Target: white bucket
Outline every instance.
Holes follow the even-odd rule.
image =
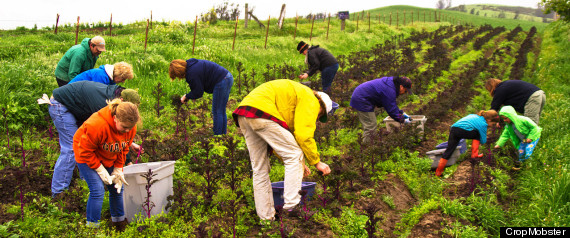
[[[426,155],[430,156],[428,157],[433,160],[431,167],[433,169],[437,168],[439,164],[439,161],[441,158],[446,149],[436,149],[438,150],[434,150],[426,152]],[[445,167],[448,167],[456,163],[456,162],[460,155],[460,150],[461,146],[457,146],[456,148],[449,159]]]
[[[125,214],[129,221],[134,221],[135,215],[140,214],[142,218],[145,218],[147,213],[143,210],[143,203],[146,203],[147,191],[145,187],[147,184],[146,178],[142,177],[141,175],[148,173],[149,169],[156,175],[151,179],[156,181],[150,188],[151,195],[150,200],[155,205],[151,210],[151,215],[159,214],[164,211],[166,213],[165,208],[168,202],[167,197],[173,194],[173,177],[175,161],[164,161],[160,162],[156,162],[137,164],[124,167],[123,171],[126,180],[129,185],[125,186],[123,198]]]

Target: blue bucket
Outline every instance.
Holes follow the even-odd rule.
[[[274,182],[271,184],[272,186],[274,205],[277,207],[278,206],[283,206],[284,204],[283,194],[284,190],[284,181],[280,181],[278,182]],[[302,190],[307,192],[306,196],[305,194],[305,199],[310,200],[310,199],[314,193],[315,188],[317,183],[313,182],[302,182]]]
[[[458,145],[458,146],[462,146],[460,148],[460,153],[462,154],[466,152],[467,148],[466,140],[465,139],[461,139]],[[436,149],[446,149],[448,144],[448,142],[446,141],[436,146]]]

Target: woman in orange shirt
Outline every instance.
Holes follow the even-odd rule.
[[[81,174],[84,178],[89,188],[90,192],[87,204],[87,226],[98,227],[101,214],[102,204],[104,199],[105,185],[109,191],[109,199],[110,209],[113,225],[119,230],[123,230],[127,223],[126,217],[124,213],[122,193],[123,189],[122,184],[128,185],[125,180],[122,170],[130,146],[136,133],[136,125],[140,120],[138,108],[135,104],[128,102],[124,102],[119,99],[115,99],[107,106],[92,115],[76,132],[73,139],[73,149],[75,153],[75,158]]]

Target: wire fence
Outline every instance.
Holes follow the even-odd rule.
[[[149,18],[146,22],[139,21],[132,23],[127,26],[120,24],[113,25],[112,21],[104,23],[81,23],[79,17],[74,27],[68,23],[60,27],[56,24],[52,27],[45,27],[42,29],[33,29],[0,31],[0,37],[18,37],[36,34],[45,34],[46,32],[53,31],[55,35],[60,34],[64,34],[75,33],[76,45],[79,38],[79,34],[88,34],[108,36],[119,35],[123,36],[134,35],[138,35],[150,29],[152,32],[153,24],[156,26],[170,26],[168,22],[153,22]],[[454,17],[436,10],[427,10],[422,11],[409,11],[382,13],[376,14],[373,16],[368,12],[355,12],[351,24],[355,27],[355,31],[359,31],[359,26],[365,30],[372,31],[371,25],[384,25],[400,27],[416,24],[420,22],[440,22],[445,21],[454,24],[459,21]],[[296,38],[298,23],[314,23],[320,21],[327,24],[326,37],[328,38],[330,25],[331,21],[342,24],[341,30],[344,30],[345,24],[343,19],[339,19],[335,17],[331,18],[331,13],[327,17],[316,19],[314,14],[312,19],[302,18],[300,20],[298,15],[295,19],[295,33],[293,37]],[[146,52],[147,44],[179,43],[179,40],[149,40],[147,32],[144,41]],[[38,48],[47,47],[46,45],[12,45],[10,46],[0,45],[0,49],[5,48]],[[193,28],[195,32],[198,28],[198,17],[193,24],[185,24],[189,28]],[[68,43],[52,44],[48,47],[67,47],[73,45]],[[270,19],[268,17],[266,29],[265,40],[269,37]],[[233,25],[234,21],[221,22],[221,24]],[[239,19],[235,20],[235,29],[237,31]],[[310,38],[313,38],[313,26],[311,26]],[[11,34],[15,32],[18,33],[22,32],[25,34]],[[194,43],[196,36],[194,32]],[[289,24],[294,24],[290,20]],[[143,24],[147,26],[137,26]],[[236,35],[234,33],[234,43]]]

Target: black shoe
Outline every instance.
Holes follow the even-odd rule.
[[[302,215],[302,207],[299,203],[292,208],[288,209],[284,209],[282,210],[284,215],[284,217],[289,218],[300,218]]]
[[[126,217],[123,221],[117,222],[112,222],[112,226],[115,230],[119,232],[123,232],[126,228],[128,224],[128,220]]]

